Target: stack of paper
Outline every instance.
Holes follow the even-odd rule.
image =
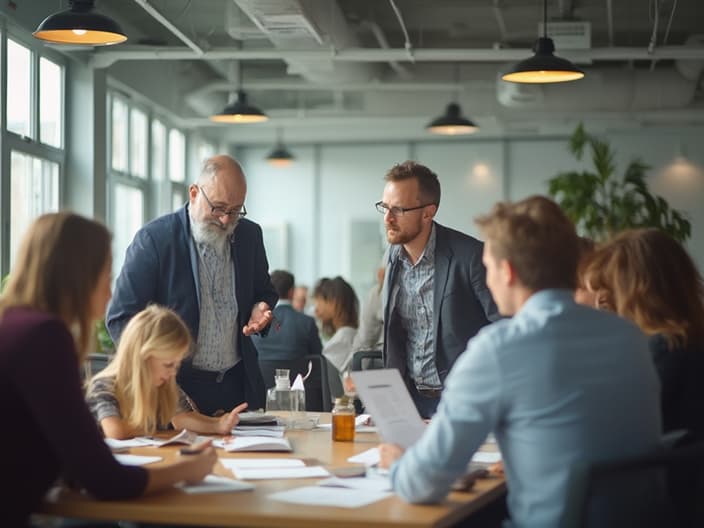
[[[232,434],[236,436],[253,436],[281,438],[284,436],[285,426],[280,425],[260,426],[244,426],[238,425],[232,429]]]
[[[262,436],[247,436],[243,437],[229,437],[222,440],[217,440],[213,442],[213,446],[222,448],[229,452],[250,451],[272,451],[291,452],[292,448],[287,438],[274,438]]]
[[[248,480],[281,479],[312,478],[317,478],[329,476],[329,472],[320,466],[306,466],[302,460],[281,458],[277,459],[251,459],[221,458],[220,463],[225,467],[233,471],[233,472],[238,479]]]
[[[380,457],[379,449],[376,446],[375,448],[371,448],[363,452],[348,458],[347,460],[352,463],[356,463],[363,464],[366,466],[373,466],[379,463]]]

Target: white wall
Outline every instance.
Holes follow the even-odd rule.
[[[559,172],[589,167],[589,161],[577,162],[567,150],[567,138],[551,138],[488,140],[470,139],[408,143],[303,146],[292,144],[288,146],[297,158],[296,164],[286,169],[272,168],[263,161],[270,148],[241,148],[238,154],[248,174],[249,187],[247,205],[251,219],[264,224],[287,222],[289,226],[289,267],[300,282],[311,284],[320,277],[341,274],[350,280],[351,268],[350,225],[353,220],[378,221],[380,233],[382,219],[372,205],[381,198],[384,174],[393,164],[410,158],[425,164],[438,173],[442,187],[442,199],[437,219],[441,223],[476,236],[473,219],[501,199],[517,200],[536,193],[546,194],[547,180]],[[675,207],[686,212],[692,223],[692,238],[687,246],[700,268],[704,269],[704,152],[702,148],[703,127],[646,130],[636,133],[612,132],[604,135],[617,150],[617,171],[621,172],[632,158],[638,157],[652,166],[648,180],[654,191],[662,195]],[[663,171],[670,165],[679,148],[697,167],[686,174]],[[361,294],[363,285],[357,280],[355,285]],[[370,264],[370,283],[373,268]]]

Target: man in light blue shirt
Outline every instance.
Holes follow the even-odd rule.
[[[442,499],[490,431],[495,433],[503,457],[509,491],[508,504],[513,527],[559,527],[564,513],[568,480],[575,463],[642,454],[656,448],[660,435],[659,386],[645,338],[636,326],[613,314],[578,305],[573,300],[577,259],[577,239],[573,225],[555,203],[543,197],[532,197],[514,204],[502,203],[477,221],[486,238],[483,260],[487,270],[487,283],[502,314],[511,316],[481,330],[455,364],[448,377],[439,408],[422,438],[404,454],[398,445],[381,445],[382,466],[390,467],[394,491],[409,502],[434,502]]]

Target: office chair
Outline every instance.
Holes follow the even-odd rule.
[[[382,352],[381,350],[361,350],[354,353],[352,359],[352,370],[355,371],[373,369],[380,369],[384,367],[383,363]]]
[[[581,464],[575,467],[570,481],[565,516],[561,525],[566,528],[606,528],[628,526],[643,528],[690,528],[704,526],[704,506],[700,499],[704,491],[704,442],[693,443],[677,442],[669,448],[664,447],[651,454],[589,464]]]

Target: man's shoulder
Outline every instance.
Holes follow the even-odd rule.
[[[445,246],[452,248],[455,251],[467,251],[471,252],[482,251],[483,247],[483,242],[472,236],[467,234],[440,224],[436,223],[436,247],[441,248]]]
[[[282,319],[284,318],[291,319],[294,323],[302,326],[305,325],[315,324],[314,318],[293,308],[293,306],[286,304],[288,305],[279,305],[274,310],[274,315],[278,318]]]
[[[162,233],[165,231],[171,231],[175,229],[183,229],[183,223],[180,216],[186,213],[181,209],[180,209],[174,212],[165,214],[150,221],[140,228],[140,231],[152,234]]]

